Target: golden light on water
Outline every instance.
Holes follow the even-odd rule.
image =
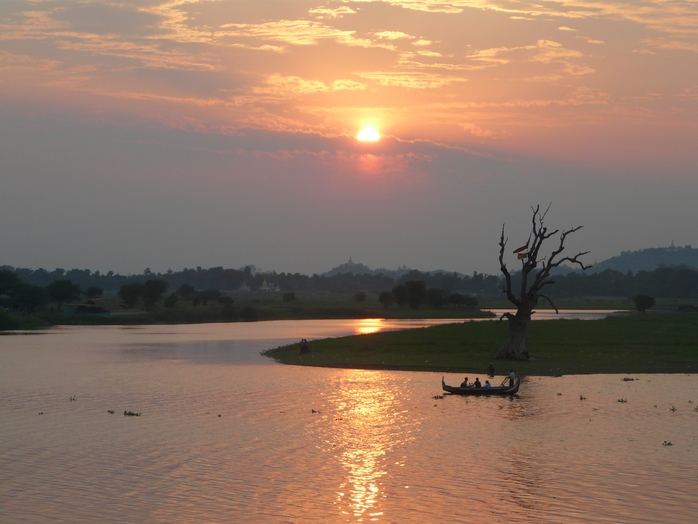
[[[362,319],[358,320],[355,326],[356,334],[370,334],[378,332],[382,330],[384,326],[384,322],[383,319],[377,318],[375,319]]]
[[[381,139],[379,132],[375,128],[371,127],[366,127],[359,132],[357,136],[357,140],[364,142],[375,142]]]
[[[387,458],[391,451],[411,440],[414,421],[407,423],[400,398],[395,395],[395,387],[379,372],[356,370],[347,370],[343,374],[331,400],[333,410],[337,415],[332,433],[326,435],[328,445],[342,450],[337,457],[347,476],[339,485],[337,491],[337,503],[344,515],[352,515],[357,522],[376,521],[383,513],[386,494],[382,479],[387,475],[388,463],[392,458]],[[380,318],[372,320],[380,323]]]

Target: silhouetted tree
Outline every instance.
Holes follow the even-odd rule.
[[[221,296],[221,292],[219,290],[211,289],[207,289],[197,293],[202,302],[205,307],[209,301],[214,301],[219,300]]]
[[[445,290],[436,288],[432,288],[426,291],[426,301],[432,308],[438,309],[442,306],[447,302],[447,294]]]
[[[394,300],[393,293],[389,291],[384,291],[380,293],[378,297],[378,301],[383,305],[385,309],[388,309],[390,305],[394,304]]]
[[[158,279],[150,279],[143,284],[144,286],[143,301],[146,308],[149,309],[153,307],[160,299],[163,293],[167,290],[168,284],[164,280]]]
[[[412,280],[404,283],[407,289],[407,301],[410,308],[417,309],[426,301],[426,285],[424,281],[420,280]]]
[[[21,281],[19,277],[15,272],[8,270],[0,270],[0,296],[5,294],[10,295],[14,289]]]
[[[182,286],[181,284],[177,290],[177,294],[181,296],[184,300],[189,300],[195,291],[194,287],[186,283],[182,284]]]
[[[408,291],[406,285],[403,284],[396,286],[392,289],[392,293],[395,301],[398,305],[398,306],[402,306],[408,303]]]
[[[118,291],[118,295],[127,308],[133,308],[144,295],[145,293],[145,286],[141,283],[124,284]]]
[[[232,297],[228,296],[221,296],[218,300],[219,303],[224,306],[231,306],[234,304],[234,300]]]
[[[176,307],[178,300],[179,296],[175,293],[171,293],[163,302],[163,306],[167,308],[172,308]]]
[[[283,302],[290,302],[296,300],[295,293],[293,292],[288,292],[283,294],[282,299]]]
[[[71,280],[57,280],[48,285],[46,289],[50,300],[58,303],[58,307],[61,308],[64,303],[79,299],[81,294],[81,290],[79,285],[73,284]]]
[[[650,309],[655,306],[656,302],[654,298],[650,296],[642,295],[637,295],[632,298],[633,301],[637,310],[644,314],[647,309]]]
[[[500,322],[506,317],[509,322],[508,333],[504,343],[496,355],[497,359],[529,359],[529,351],[527,334],[533,311],[540,298],[547,300],[558,313],[557,308],[549,297],[540,292],[543,288],[554,283],[549,271],[565,262],[579,265],[583,271],[592,266],[586,266],[578,259],[589,252],[581,252],[572,257],[558,258],[565,249],[564,244],[568,235],[579,230],[581,225],[561,232],[559,239],[559,246],[548,256],[544,256],[541,249],[545,241],[557,234],[559,230],[549,232],[544,221],[550,206],[541,214],[539,205],[532,209],[532,228],[529,239],[526,245],[514,251],[522,264],[518,291],[513,290],[512,277],[504,261],[504,253],[508,239],[505,238],[503,225],[499,244],[500,248],[499,259],[500,269],[505,279],[504,292],[509,300],[517,309],[516,314],[506,313],[500,318]]]
[[[21,310],[27,313],[32,313],[44,306],[48,300],[48,294],[46,289],[39,286],[35,286],[24,282],[21,282],[14,287],[10,296],[10,307]]]
[[[357,302],[364,302],[366,299],[366,293],[362,291],[358,291],[360,292],[356,292],[353,297],[353,300]]]

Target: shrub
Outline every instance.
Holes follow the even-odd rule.
[[[258,317],[256,309],[251,306],[246,306],[241,309],[240,316],[244,321],[250,322],[257,321]]]
[[[647,309],[650,309],[655,306],[656,302],[654,298],[650,296],[640,295],[635,296],[631,299],[634,303],[637,310],[644,314]]]

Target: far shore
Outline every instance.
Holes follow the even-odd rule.
[[[375,318],[398,319],[447,318],[472,319],[479,318],[495,318],[494,314],[489,311],[475,307],[452,306],[435,309],[426,307],[415,309],[394,307],[386,308],[377,303],[360,303],[345,297],[310,297],[290,302],[282,302],[280,297],[267,297],[258,298],[237,298],[232,308],[222,306],[217,302],[196,306],[186,303],[173,308],[168,308],[158,305],[149,311],[141,311],[137,314],[127,315],[117,314],[111,315],[73,314],[45,311],[29,315],[5,314],[0,309],[0,331],[38,329],[56,326],[96,326],[164,324],[203,324],[219,322],[250,322],[268,320],[306,320]]]
[[[38,329],[63,325],[127,325],[186,324],[280,320],[342,319],[378,318],[393,319],[451,319],[495,318],[490,310],[511,309],[511,305],[504,297],[485,295],[478,297],[479,307],[457,306],[450,304],[437,308],[422,306],[416,309],[394,305],[386,308],[372,296],[359,303],[350,294],[328,294],[302,295],[292,301],[286,302],[277,294],[260,295],[248,294],[233,296],[234,300],[232,307],[227,307],[215,301],[195,306],[189,301],[180,301],[175,307],[169,308],[158,302],[151,311],[140,310],[137,315],[117,313],[105,315],[59,313],[60,308],[56,303],[45,310],[26,315],[0,310],[0,333],[5,331]],[[579,297],[554,299],[558,308],[568,310],[627,310],[632,308],[632,302],[625,298],[613,297]],[[678,307],[690,303],[685,300],[675,299],[658,299],[656,310],[676,311]],[[540,312],[549,310],[541,304]],[[113,294],[108,294],[107,298],[118,298]]]
[[[529,333],[531,359],[526,361],[494,360],[493,355],[505,338],[507,322],[463,322],[418,329],[318,340],[309,342],[310,352],[301,355],[299,343],[268,350],[264,354],[283,364],[309,366],[379,370],[429,371],[466,374],[473,380],[477,376],[484,377],[487,366],[492,362],[497,375],[506,375],[511,368],[519,375],[551,376],[582,374],[698,373],[698,314],[650,313],[642,315],[638,313],[599,320],[559,320],[533,321]]]

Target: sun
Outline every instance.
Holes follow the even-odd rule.
[[[371,127],[366,127],[359,132],[356,138],[360,141],[365,142],[375,142],[381,139],[379,132],[375,128]]]

